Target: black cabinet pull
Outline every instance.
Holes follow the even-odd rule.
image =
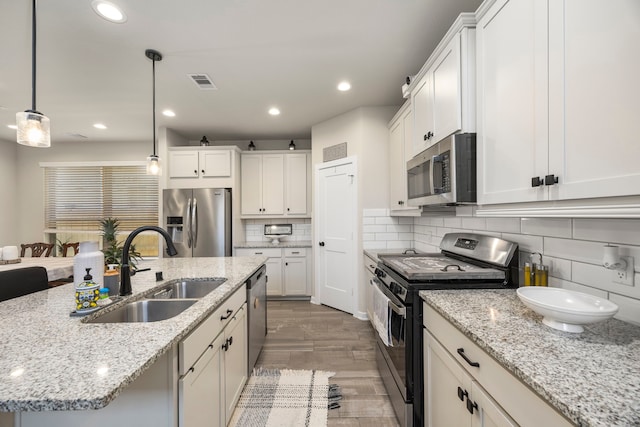
[[[290,208],[287,208],[288,213],[290,210]]]
[[[194,170],[194,174],[197,175],[198,175],[198,174],[197,170]]]
[[[532,177],[531,180],[531,186],[534,187],[538,187],[542,185],[543,184],[543,180],[539,177]]]
[[[458,347],[457,352],[470,366],[475,367],[479,367],[480,365],[480,364],[476,362],[472,362],[466,355],[463,348],[459,348]]]
[[[229,347],[232,345],[233,341],[233,337],[232,336],[227,340]]]
[[[225,320],[229,318],[233,312],[231,309],[227,309],[226,312],[226,317],[225,315],[221,316],[220,320]]]
[[[319,246],[324,247],[325,245],[325,243],[323,242],[319,242]]]
[[[228,351],[229,345],[227,344],[229,343],[225,341],[226,342],[222,345],[222,349],[225,351]]]
[[[558,183],[558,177],[554,176],[556,175],[550,174],[552,175],[546,175],[544,181],[544,185],[549,186],[549,185],[553,185]]]
[[[478,410],[478,406],[476,402],[474,400],[473,402],[469,399],[467,399],[466,406],[468,411],[472,414],[474,413],[474,409]]]
[[[192,366],[189,370],[189,372],[195,372],[195,368],[193,367]]]
[[[434,135],[434,133],[430,131],[429,131],[426,136],[428,137],[425,139],[431,139]]]
[[[288,266],[288,262],[285,262],[285,266]]]
[[[202,169],[202,175],[204,175],[204,169]]]
[[[428,138],[427,134],[424,134],[423,137],[424,140],[426,141]]]
[[[468,395],[468,392],[460,387],[457,388],[457,392],[458,398],[462,401],[464,401],[465,397],[469,396]]]

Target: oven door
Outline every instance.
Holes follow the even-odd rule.
[[[370,284],[377,287],[389,300],[388,304],[389,312],[389,326],[391,333],[391,346],[387,346],[379,336],[377,340],[376,362],[382,378],[401,426],[411,426],[413,408],[410,401],[411,397],[408,391],[407,374],[406,340],[407,336],[407,307],[377,278],[371,278]]]

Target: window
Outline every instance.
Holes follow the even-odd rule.
[[[45,232],[53,235],[51,240],[61,242],[69,241],[100,240],[100,221],[109,217],[117,218],[120,224],[119,229],[123,241],[129,232],[142,225],[158,225],[158,177],[146,174],[145,164],[137,162],[112,163],[44,164],[44,186]],[[135,244],[137,251],[144,256],[158,256],[158,234],[152,233],[136,237]]]

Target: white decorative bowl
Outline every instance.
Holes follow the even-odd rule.
[[[537,313],[543,316],[542,322],[548,326],[561,331],[579,333],[583,331],[582,324],[594,323],[606,320],[614,316],[618,310],[618,306],[611,301],[588,294],[559,288],[541,287],[522,287],[517,289],[517,295],[525,305]]]

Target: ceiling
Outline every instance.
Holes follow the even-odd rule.
[[[417,73],[459,12],[474,12],[480,0],[157,0],[110,0],[126,12],[127,22],[118,25],[104,20],[93,11],[90,0],[39,1],[37,12],[37,109],[51,119],[52,144],[68,141],[149,141],[152,134],[152,62],[145,55],[145,48],[160,50],[164,60],[156,63],[156,91],[157,125],[171,128],[190,140],[198,140],[205,134],[210,141],[237,139],[310,139],[311,126],[360,106],[402,105],[401,89],[405,76]],[[0,138],[13,141],[16,132],[6,126],[15,123],[15,112],[31,109],[31,0],[2,0],[0,8]],[[206,72],[219,89],[202,91],[186,75]],[[335,88],[341,80],[349,80],[353,89],[341,93]],[[167,107],[177,113],[172,119],[159,113]],[[282,113],[271,117],[266,111],[276,105]],[[104,123],[106,130],[94,129],[93,123]]]

